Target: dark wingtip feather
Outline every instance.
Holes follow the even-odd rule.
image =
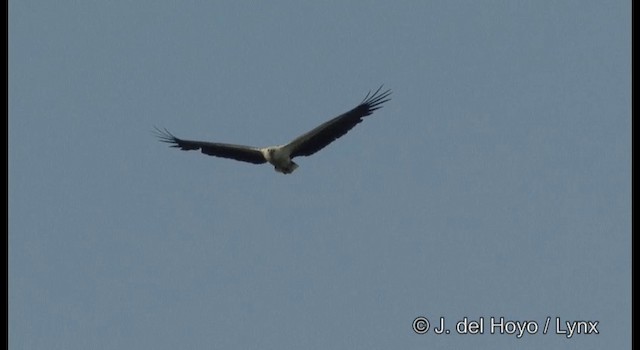
[[[382,107],[382,104],[391,100],[390,96],[392,92],[389,88],[381,93],[380,92],[384,85],[381,85],[372,95],[370,90],[361,103],[361,106],[366,106],[369,112],[372,112]]]
[[[154,130],[151,132],[162,142],[171,144],[171,147],[180,147],[178,143],[179,143],[180,139],[179,139],[172,134],[165,128],[161,129],[155,126],[154,125]]]

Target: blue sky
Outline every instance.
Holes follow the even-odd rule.
[[[9,1],[9,348],[14,349],[301,349],[352,348],[597,349],[630,347],[631,127],[630,1],[334,1],[312,2],[284,1]],[[382,84],[393,90],[392,100],[345,136],[312,157],[295,159],[301,168],[286,177],[266,165],[260,166],[171,149],[152,136],[153,125],[167,128],[179,137],[260,146],[281,144],[358,104],[368,91]],[[493,317],[539,323],[540,331],[533,335],[459,335],[454,331],[457,320]],[[546,319],[598,321],[599,334],[567,336],[541,332]],[[415,334],[410,325],[420,315],[434,322],[444,316],[451,335]]]

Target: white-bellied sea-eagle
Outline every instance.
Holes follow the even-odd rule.
[[[266,147],[262,148],[240,145],[187,140],[178,138],[165,129],[162,130],[156,127],[155,131],[160,140],[182,150],[196,150],[200,149],[202,153],[213,156],[228,158],[255,164],[262,164],[268,162],[273,165],[276,171],[285,174],[291,174],[298,166],[292,159],[301,156],[309,156],[317,152],[345,134],[363,120],[363,118],[370,115],[376,110],[382,107],[382,104],[390,100],[391,90],[381,92],[382,86],[373,93],[369,92],[360,104],[351,110],[324,123],[284,145]]]

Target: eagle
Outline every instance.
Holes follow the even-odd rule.
[[[198,150],[207,155],[231,159],[256,164],[271,163],[277,172],[284,174],[290,174],[299,167],[292,159],[296,157],[312,155],[344,135],[376,110],[381,108],[382,104],[390,100],[391,90],[382,91],[382,85],[374,92],[369,91],[361,103],[349,111],[327,121],[306,133],[297,137],[287,144],[260,148],[242,145],[222,143],[198,141],[182,139],[175,136],[166,129],[160,129],[156,126],[154,132],[161,142],[167,143],[174,147],[185,151]]]

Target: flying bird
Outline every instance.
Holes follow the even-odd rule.
[[[213,156],[227,158],[255,164],[263,164],[267,162],[273,165],[276,171],[285,174],[291,174],[299,166],[291,159],[301,156],[309,156],[317,152],[344,135],[362,121],[364,117],[371,115],[374,111],[381,108],[382,104],[390,100],[391,90],[381,91],[382,85],[372,95],[371,90],[359,105],[347,112],[336,117],[283,145],[264,147],[263,148],[232,144],[197,141],[181,139],[173,135],[166,129],[155,128],[156,136],[163,142],[169,143],[173,147],[186,151],[199,149],[202,153]]]

